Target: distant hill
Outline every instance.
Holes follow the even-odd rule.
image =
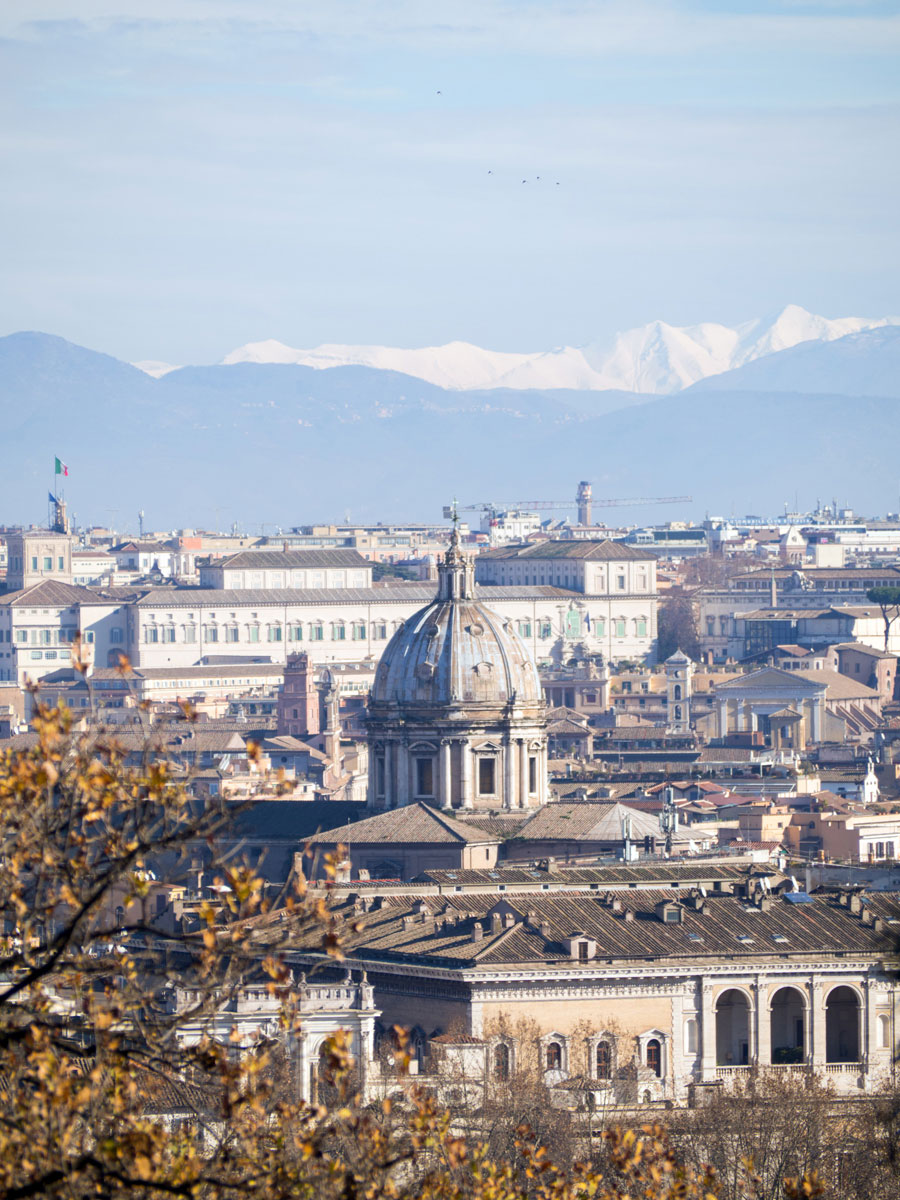
[[[5,450],[0,481],[0,523],[41,521],[52,459],[57,453],[68,463],[67,498],[81,521],[134,529],[137,509],[144,508],[151,527],[229,527],[233,521],[250,530],[328,520],[411,520],[434,519],[454,494],[462,501],[569,498],[579,479],[592,479],[596,497],[691,493],[696,499],[691,512],[660,508],[610,510],[610,518],[641,522],[780,506],[785,499],[833,495],[859,508],[881,511],[896,504],[893,436],[898,401],[834,394],[756,393],[700,389],[657,399],[629,393],[513,390],[449,391],[399,373],[359,366],[317,370],[307,366],[250,364],[181,368],[156,379],[119,361],[44,334],[19,334],[0,339],[0,376]]]
[[[890,326],[851,334],[830,342],[807,342],[751,362],[739,368],[696,383],[689,391],[831,392],[859,396],[900,397],[900,327]]]

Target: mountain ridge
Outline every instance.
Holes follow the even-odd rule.
[[[324,371],[302,366],[269,364],[180,368],[156,379],[125,363],[49,335],[21,334],[0,339],[0,403],[3,407],[5,470],[0,477],[0,520],[13,524],[41,521],[55,453],[69,464],[66,497],[82,523],[106,524],[112,512],[147,512],[147,522],[159,528],[282,525],[340,522],[348,509],[356,521],[435,520],[451,497],[488,499],[535,494],[554,500],[573,496],[578,479],[592,479],[596,498],[693,493],[694,505],[671,509],[627,508],[614,515],[631,523],[702,517],[704,511],[752,511],[798,493],[813,502],[825,479],[857,511],[883,512],[895,504],[893,439],[871,435],[895,425],[898,399],[855,397],[823,389],[817,393],[692,389],[670,396],[612,392],[502,389],[451,391],[399,373],[354,365]]]
[[[358,365],[408,374],[449,390],[545,390],[624,391],[658,395],[675,394],[701,381],[806,342],[822,344],[860,331],[900,324],[900,317],[826,319],[790,304],[773,317],[755,319],[732,328],[712,322],[678,328],[660,320],[616,335],[611,343],[598,342],[531,353],[491,351],[460,340],[439,346],[410,349],[369,345],[324,344],[312,349],[296,349],[273,339],[249,343],[225,355],[223,365],[275,363],[301,365],[324,371],[342,365]],[[155,375],[162,364],[147,364]]]

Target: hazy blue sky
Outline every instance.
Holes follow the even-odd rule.
[[[900,8],[896,3],[665,2],[556,0],[322,0],[30,0],[0,8],[2,290],[0,333],[38,328],[126,358],[212,362],[243,342],[272,336],[299,347],[330,341],[425,345],[463,338],[495,349],[524,350],[592,341],[647,320],[737,322],[796,302],[828,316],[900,313],[900,237],[898,231]]]

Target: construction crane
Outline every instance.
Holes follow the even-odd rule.
[[[511,509],[530,510],[577,509],[579,526],[590,526],[592,522],[592,507],[612,507],[683,503],[693,502],[691,495],[657,497],[616,498],[593,499],[591,483],[587,481],[580,481],[574,501],[538,500],[517,500],[501,502],[478,502],[470,504],[461,504],[444,508],[444,518],[452,518],[454,507],[456,511],[477,511],[490,514],[492,519],[498,512]]]

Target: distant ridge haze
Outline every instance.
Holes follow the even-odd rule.
[[[40,521],[43,516],[54,453],[69,464],[66,498],[83,523],[105,523],[144,510],[156,528],[294,525],[342,520],[349,509],[353,520],[438,520],[449,496],[491,498],[535,493],[558,500],[573,495],[577,479],[592,479],[596,498],[692,493],[694,505],[669,510],[627,509],[628,523],[701,517],[704,511],[741,514],[779,506],[786,495],[813,505],[826,479],[841,501],[865,514],[895,510],[896,452],[892,436],[900,407],[900,325],[865,330],[830,341],[808,341],[760,358],[672,395],[570,389],[444,389],[405,373],[356,364],[318,370],[307,365],[246,363],[175,368],[157,378],[107,355],[38,332],[0,337],[0,387],[7,468],[0,480],[0,512],[7,523]]]
[[[797,305],[788,305],[776,317],[755,319],[732,328],[715,322],[677,328],[660,320],[619,334],[609,343],[599,342],[532,353],[495,352],[464,342],[452,342],[442,346],[412,349],[366,345],[325,344],[311,349],[296,349],[273,339],[245,344],[227,355],[222,365],[245,363],[302,365],[321,370],[353,365],[401,373],[449,390],[613,390],[652,395],[672,394],[703,381],[805,343],[826,343],[868,330],[900,324],[899,317],[829,319],[810,313]],[[163,363],[149,362],[134,364],[157,378],[173,368]]]

